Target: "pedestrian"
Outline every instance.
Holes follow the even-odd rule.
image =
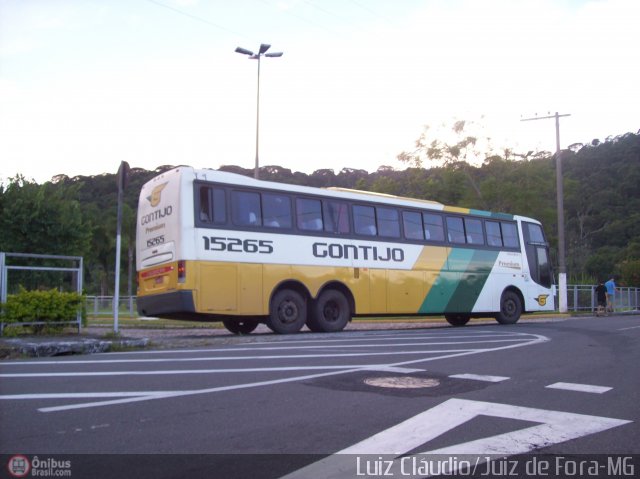
[[[604,281],[599,281],[599,282],[595,289],[597,305],[596,316],[598,316],[606,314],[607,298],[607,291],[606,287],[603,282]]]
[[[615,310],[615,296],[616,290],[615,277],[613,275],[611,279],[606,282],[605,285],[607,292],[607,311],[613,313]]]

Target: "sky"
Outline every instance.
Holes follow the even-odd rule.
[[[256,151],[257,62],[235,52],[236,46],[257,52],[261,43],[272,45],[269,52],[283,52],[282,57],[260,59],[259,157],[261,166],[275,165],[307,173],[323,168],[377,170],[381,165],[405,169],[396,156],[403,151],[412,151],[426,124],[437,137],[439,125],[451,126],[456,119],[474,122],[477,136],[489,136],[495,149],[556,151],[555,123],[552,119],[522,122],[522,118],[560,114],[561,148],[640,130],[640,64],[638,60],[640,3],[635,0],[45,0],[0,0],[0,183],[19,174],[42,184],[60,173],[71,176],[116,173],[121,161],[150,170],[163,165],[190,165],[202,169],[231,164],[253,169]]]

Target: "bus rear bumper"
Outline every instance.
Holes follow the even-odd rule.
[[[137,301],[137,307],[139,315],[146,316],[169,316],[182,313],[195,313],[195,306],[192,291],[177,291],[173,292],[165,293],[155,295],[143,296],[138,296]]]

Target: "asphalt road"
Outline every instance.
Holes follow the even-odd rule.
[[[222,344],[205,348],[101,354],[88,356],[6,361],[0,363],[0,451],[3,463],[38,468],[68,469],[74,477],[380,477],[425,477],[436,469],[417,469],[424,456],[461,464],[467,454],[486,465],[477,474],[479,478],[492,463],[494,477],[509,477],[509,464],[497,458],[552,454],[551,472],[565,472],[576,464],[557,464],[557,457],[589,458],[584,454],[617,455],[599,477],[633,477],[640,473],[637,456],[627,462],[626,455],[640,455],[640,316],[584,318],[502,326],[490,324],[455,328],[347,332],[332,334],[269,335],[240,344]],[[543,467],[528,460],[518,467]],[[476,458],[494,458],[490,463]]]

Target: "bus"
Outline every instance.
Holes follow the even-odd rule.
[[[501,324],[515,324],[523,313],[554,310],[555,285],[549,255],[549,248],[541,223],[528,217],[447,206],[436,202],[354,190],[299,186],[259,180],[228,172],[180,166],[158,175],[143,186],[139,197],[136,244],[139,314],[154,317],[211,321],[220,321],[234,334],[249,334],[262,322],[275,333],[296,333],[306,325],[313,332],[341,332],[354,317],[443,316],[452,326],[463,326],[473,317],[493,317]]]

